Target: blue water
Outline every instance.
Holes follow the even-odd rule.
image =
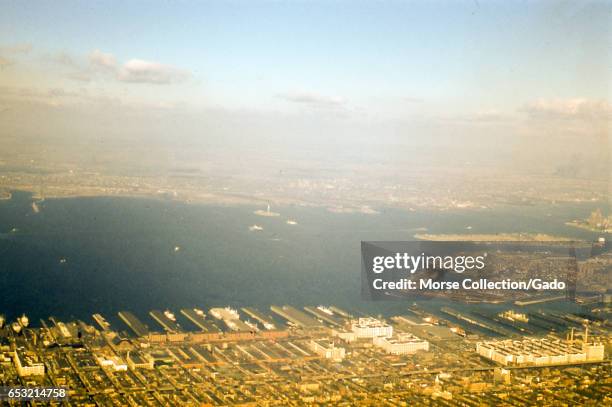
[[[123,308],[144,316],[150,309],[229,305],[266,307],[272,304],[335,304],[341,307],[374,310],[382,308],[406,309],[403,303],[365,304],[360,300],[360,240],[411,240],[416,228],[426,227],[430,233],[467,233],[466,226],[473,226],[472,233],[519,232],[538,232],[593,239],[596,234],[563,225],[566,220],[586,217],[594,208],[594,204],[506,207],[493,210],[433,212],[383,209],[379,215],[331,213],[322,208],[292,206],[272,208],[281,213],[281,217],[262,217],[252,214],[256,207],[189,204],[179,202],[130,198],[86,198],[50,199],[38,204],[41,212],[33,213],[30,194],[16,192],[12,199],[0,201],[0,312],[11,318],[25,311],[33,321],[51,316],[89,320],[94,311],[112,315]],[[248,227],[254,224],[263,225],[263,232],[249,232]],[[285,223],[289,218],[299,222],[294,227]]]

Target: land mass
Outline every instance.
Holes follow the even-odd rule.
[[[488,234],[428,234],[420,233],[414,235],[414,237],[421,240],[434,241],[471,241],[475,242],[482,241],[505,242],[563,242],[578,241],[575,239],[539,233],[510,233]]]

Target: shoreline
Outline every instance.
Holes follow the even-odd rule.
[[[436,234],[416,233],[413,238],[426,241],[446,241],[459,242],[463,241],[468,242],[513,242],[536,243],[563,242],[583,242],[583,240],[573,239],[565,237],[549,235],[542,233],[510,233],[488,234]]]
[[[607,234],[612,232],[612,230],[608,229],[598,229],[585,224],[579,223],[577,222],[579,221],[568,221],[570,222],[565,222],[565,225],[583,230],[586,230],[590,232],[597,233]]]
[[[157,190],[130,192],[126,191],[114,192],[104,191],[96,188],[86,189],[78,192],[69,190],[58,193],[51,193],[47,190],[43,195],[34,187],[1,187],[8,195],[0,197],[0,201],[13,199],[13,192],[30,194],[33,200],[69,199],[82,198],[126,198],[149,199],[157,201],[177,202],[185,204],[196,204],[226,206],[241,206],[246,205],[255,206],[262,205],[262,208],[271,202],[273,206],[292,206],[322,208],[332,213],[343,214],[361,214],[376,216],[380,214],[386,209],[391,209],[412,212],[427,212],[431,213],[450,212],[479,212],[502,208],[510,208],[516,206],[511,204],[502,204],[483,207],[466,207],[442,205],[421,205],[409,202],[383,202],[363,201],[352,199],[341,202],[334,200],[304,200],[299,198],[285,197],[267,197],[217,191],[209,192],[197,192],[193,191],[183,192]],[[568,221],[566,225],[596,233],[603,233],[574,225],[570,225]],[[593,201],[577,202],[572,200],[564,203],[569,205],[583,203],[593,203]]]

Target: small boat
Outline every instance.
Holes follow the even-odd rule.
[[[165,310],[164,313],[165,316],[170,320],[176,322],[176,318],[174,314],[169,310]]]

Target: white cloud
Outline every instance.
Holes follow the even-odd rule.
[[[189,79],[191,75],[188,71],[157,62],[138,59],[133,59],[121,64],[113,54],[96,49],[88,55],[86,61],[82,58],[76,58],[66,53],[60,53],[47,57],[53,62],[69,69],[65,74],[69,79],[87,82],[95,80],[112,80],[130,83],[169,84],[182,82]]]
[[[113,55],[109,53],[105,53],[97,49],[90,53],[89,57],[89,61],[91,65],[98,68],[115,70],[117,64],[116,59]]]
[[[175,83],[184,81],[188,79],[190,74],[183,70],[156,62],[148,61],[137,59],[131,59],[124,64],[118,71],[117,76],[118,80],[125,82],[142,83],[165,84]]]
[[[277,95],[281,98],[292,103],[302,104],[314,107],[324,108],[337,107],[345,106],[346,102],[342,97],[330,96],[314,92],[298,91]]]
[[[571,99],[541,99],[525,105],[521,110],[531,118],[538,119],[555,119],[592,120],[612,120],[612,105],[608,102],[604,100],[591,100],[583,98],[575,98]]]

